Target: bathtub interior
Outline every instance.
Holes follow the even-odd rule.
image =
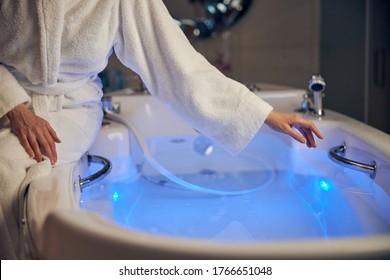
[[[105,147],[114,145],[94,145],[93,153],[104,154],[114,162],[114,166],[125,166],[125,168],[114,169],[111,175],[97,185],[87,189],[81,194],[80,207],[98,214],[102,218],[129,230],[162,236],[239,243],[302,240],[330,240],[342,238],[368,237],[390,235],[390,201],[388,184],[390,177],[390,159],[377,152],[373,147],[341,126],[339,122],[323,121],[318,124],[327,137],[316,149],[307,149],[284,135],[277,135],[265,126],[239,156],[233,158],[217,145],[188,127],[154,100],[147,97],[133,97],[131,105],[123,107],[125,118],[143,139],[152,157],[163,170],[150,163],[132,132],[121,126],[123,138],[127,140],[116,147],[123,146],[126,153],[108,151]],[[339,145],[344,141],[349,145],[347,156],[365,162],[376,161],[378,166],[377,176],[374,180],[366,174],[340,166],[329,160],[327,153],[329,148]],[[112,123],[105,126],[107,131],[119,124]],[[102,132],[101,139],[111,138]],[[118,97],[122,104],[128,101]],[[212,150],[206,151],[211,146]]]

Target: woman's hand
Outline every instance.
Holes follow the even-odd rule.
[[[43,156],[47,156],[50,160],[53,166],[57,160],[57,155],[55,143],[62,143],[54,130],[46,120],[37,116],[29,110],[24,104],[20,104],[6,114],[10,122],[11,131],[16,134],[27,153],[31,158],[35,158],[39,162],[43,160]]]
[[[313,134],[314,133],[318,138],[323,139],[322,135],[314,123],[306,120],[300,116],[295,114],[287,114],[273,111],[266,117],[265,123],[270,127],[276,131],[287,134],[299,142],[306,144],[308,148],[316,147],[316,143]],[[299,133],[292,128],[296,128],[300,133]]]

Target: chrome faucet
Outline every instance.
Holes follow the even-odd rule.
[[[319,117],[323,116],[324,114],[322,99],[324,96],[323,92],[325,89],[326,84],[325,83],[324,79],[319,75],[313,75],[310,81],[309,82],[309,88],[312,92],[313,93],[314,107],[314,114]]]
[[[324,79],[319,75],[313,75],[310,80],[309,82],[309,86],[308,86],[311,92],[312,93],[306,94],[304,95],[301,107],[298,111],[303,112],[310,112],[314,114],[315,116],[320,117],[324,116],[324,112],[322,99],[324,95],[323,91],[325,90],[325,86],[326,86]]]

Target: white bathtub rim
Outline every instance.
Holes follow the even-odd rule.
[[[92,213],[84,211],[68,210],[50,214],[45,225],[45,232],[49,234],[44,237],[48,241],[42,253],[43,258],[82,258],[115,259],[121,258],[130,259],[136,258],[161,259],[183,258],[222,259],[372,259],[390,257],[390,236],[359,237],[343,238],[328,240],[306,240],[260,243],[249,243],[233,244],[213,242],[205,240],[167,237],[128,230],[115,226]],[[92,241],[91,246],[77,243],[77,239],[63,243],[64,234],[72,236],[66,230],[61,233],[52,230],[65,228],[69,231],[77,232],[83,239],[87,238]],[[116,252],[108,252],[103,249],[91,252],[94,239],[98,241],[104,240],[108,244],[113,245],[117,248]],[[60,243],[63,249],[68,248],[68,252],[60,251],[53,251],[53,247],[57,249]],[[102,245],[104,249],[107,245],[98,243],[94,246]],[[86,249],[80,254],[80,248]],[[137,254],[131,251],[138,250]]]
[[[321,120],[314,119],[314,122],[316,122],[320,128],[329,126],[338,127],[349,134],[358,138],[366,143],[372,148],[383,154],[386,158],[390,158],[390,135],[386,133],[352,118],[333,111],[329,110],[326,117]]]
[[[63,211],[71,209],[79,209],[78,203],[80,196],[80,191],[75,184],[78,179],[80,174],[84,174],[86,166],[85,163],[85,157],[79,161],[54,167],[50,175],[46,177],[31,182],[27,190],[26,196],[23,202],[23,208],[20,226],[22,231],[22,242],[25,242],[26,247],[23,253],[24,256],[35,258],[39,253],[44,245],[45,240],[42,236],[43,225],[50,214],[55,211]]]

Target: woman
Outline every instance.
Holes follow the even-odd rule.
[[[90,147],[101,125],[102,111],[100,107],[102,92],[98,73],[104,69],[113,50],[123,64],[139,74],[151,94],[161,100],[194,128],[217,141],[233,154],[239,153],[264,123],[276,130],[287,134],[310,147],[316,147],[313,132],[318,138],[323,138],[315,125],[297,116],[273,112],[272,107],[253,94],[243,85],[224,76],[195,51],[170,16],[161,0],[102,0],[98,1],[78,0],[59,1],[41,0],[0,0],[0,183],[0,255],[1,259],[20,258],[22,250],[18,241],[19,229],[18,196],[31,180],[47,174],[52,166],[77,161]]]

